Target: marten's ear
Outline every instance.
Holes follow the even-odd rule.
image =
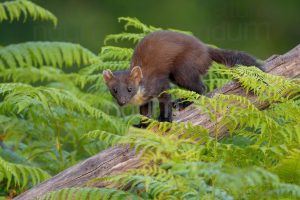
[[[130,76],[137,84],[142,80],[143,76],[141,68],[138,66],[134,66],[136,67],[133,67],[131,71]]]
[[[105,82],[107,82],[111,81],[114,77],[114,76],[111,70],[107,69],[109,70],[104,70],[102,74],[103,74],[103,79],[104,77]]]

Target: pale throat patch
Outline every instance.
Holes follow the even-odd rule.
[[[140,86],[139,87],[136,94],[130,99],[129,103],[136,105],[141,105],[145,103],[144,92],[144,88]]]

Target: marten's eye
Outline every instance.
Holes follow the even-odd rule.
[[[129,93],[132,92],[132,88],[130,87],[127,88],[127,89]]]
[[[113,91],[116,95],[117,93],[118,92],[116,88],[113,88]]]

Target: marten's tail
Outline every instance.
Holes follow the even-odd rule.
[[[255,66],[262,70],[263,70],[260,63],[253,57],[250,55],[243,52],[230,50],[226,50],[217,48],[211,48],[210,46],[209,51],[210,58],[212,59],[212,60],[225,65],[231,67],[235,65],[253,66]]]

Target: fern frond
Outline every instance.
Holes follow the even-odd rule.
[[[100,58],[104,60],[117,60],[119,61],[124,60],[129,61],[131,58],[133,53],[133,49],[129,48],[124,48],[113,46],[105,46],[101,48]]]
[[[300,185],[300,150],[294,149],[295,150],[291,151],[289,156],[280,161],[278,165],[272,170],[274,173],[278,174],[281,179],[288,183],[292,183]]]
[[[66,200],[70,199],[87,200],[95,199],[104,200],[109,200],[130,199],[135,200],[142,199],[137,196],[131,193],[116,189],[102,188],[87,188],[89,187],[81,188],[76,187],[72,188],[65,188],[60,190],[54,191],[51,192],[43,196],[38,198],[40,200],[51,200],[62,199]]]
[[[204,113],[208,115],[212,121],[217,122],[222,126],[223,125],[227,126],[231,132],[237,128],[241,129],[251,127],[259,130],[261,134],[259,138],[257,134],[251,134],[258,137],[254,138],[256,139],[257,144],[262,143],[267,140],[270,146],[271,142],[273,145],[278,144],[288,143],[289,144],[294,143],[299,140],[299,134],[297,134],[298,126],[296,125],[296,121],[293,121],[294,125],[289,124],[289,128],[280,124],[274,119],[274,115],[268,114],[267,111],[259,111],[247,98],[239,96],[233,95],[217,95],[212,98],[201,96],[193,92],[175,89],[168,91],[172,94],[180,98],[185,98],[191,101],[195,101],[195,106],[199,108],[199,112]],[[289,91],[293,93],[298,90],[297,86],[296,89],[289,88],[288,92]],[[215,132],[217,133],[217,129]],[[223,117],[216,117],[221,116]]]
[[[24,18],[24,22],[27,20],[28,16],[32,17],[34,21],[35,20],[47,20],[51,21],[56,27],[57,22],[57,18],[49,11],[41,7],[30,1],[24,0],[16,0],[12,1],[9,1],[1,3],[0,4],[0,22],[7,20],[11,22],[14,20],[19,20],[22,15]]]
[[[94,138],[100,139],[100,140],[105,142],[110,145],[112,145],[116,144],[121,140],[122,136],[121,136],[107,132],[108,131],[95,130],[93,131],[91,131],[83,135],[85,137],[91,138],[92,139],[96,139]]]
[[[0,106],[13,106],[8,108],[12,110],[17,110],[18,113],[22,112],[25,109],[29,107],[34,105],[38,105],[42,106],[44,110],[51,113],[51,104],[56,105],[61,105],[71,110],[75,110],[83,113],[87,113],[92,116],[98,119],[101,118],[108,122],[113,122],[112,118],[100,110],[94,107],[79,99],[69,91],[61,90],[55,88],[45,87],[33,87],[29,85],[18,83],[2,83],[0,86],[0,92],[2,95],[6,95],[4,103]]]
[[[130,33],[122,32],[124,33],[115,34],[111,34],[106,36],[104,40],[104,44],[107,44],[108,41],[112,41],[116,42],[125,41],[123,40],[132,41],[134,43],[136,43],[142,40],[146,35],[145,33]]]
[[[6,161],[0,157],[0,181],[6,180],[7,182],[7,188],[9,188],[13,182],[22,188],[28,185],[29,181],[31,181],[33,185],[35,185],[49,178],[50,176],[49,174],[41,169],[36,167],[32,167],[24,165],[11,163]]]
[[[124,26],[124,27],[126,31],[128,27],[133,27],[133,28],[141,30],[144,33],[149,33],[155,31],[161,30],[162,29],[151,26],[148,26],[146,25],[136,18],[126,17],[119,17],[118,20],[119,22],[124,21],[126,22]]]
[[[209,129],[205,128],[201,126],[195,126],[191,123],[190,122],[186,123],[170,122],[161,122],[151,119],[146,118],[142,120],[147,124],[148,124],[147,129],[152,130],[156,130],[155,134],[163,136],[170,136],[172,135],[181,139],[181,141],[185,141],[186,142],[190,140],[190,142],[196,144],[194,143],[202,144],[208,140],[209,140]]]
[[[108,61],[102,62],[104,61],[100,61],[96,63],[81,69],[79,73],[82,74],[86,74],[86,75],[98,73],[102,73],[103,70],[107,69],[111,69],[112,71],[119,70],[125,70],[129,68],[130,66],[130,62],[128,61]]]
[[[81,46],[77,44],[62,42],[27,42],[25,43],[9,45],[5,47],[0,49],[0,68],[12,68],[30,66],[41,66],[45,65],[57,67],[69,67],[75,65],[85,65],[92,64],[98,58],[92,52]]]
[[[56,68],[43,66],[43,67],[38,68],[34,67],[12,68],[8,68],[6,69],[0,70],[0,77],[5,81],[9,81],[27,83],[33,83],[46,81],[50,82],[51,81],[56,81],[73,83],[76,85],[80,86],[82,88],[89,83],[94,83],[94,84],[102,77],[98,75],[83,75],[75,73],[66,74],[61,70]]]
[[[207,87],[209,92],[213,90],[222,86],[231,80],[231,78],[226,73],[222,73],[222,69],[223,70],[228,68],[223,65],[213,62],[212,66],[209,69],[207,73],[203,78],[203,81],[204,83]]]
[[[223,72],[228,74],[239,81],[247,91],[252,91],[258,96],[261,101],[275,102],[280,101],[278,102],[283,102],[287,100],[294,95],[299,93],[300,89],[300,84],[295,81],[291,80],[281,77],[262,72],[262,71],[255,67],[247,67],[241,66],[231,70],[222,70]],[[293,98],[297,98],[298,94]]]
[[[113,183],[124,185],[130,185],[132,191],[140,190],[141,192],[144,191],[145,193],[150,195],[154,199],[166,199],[170,198],[172,193],[173,194],[177,192],[176,190],[178,189],[175,180],[174,182],[174,177],[170,176],[168,176],[168,178],[162,176],[158,177],[144,175],[140,175],[129,172],[129,173],[112,177],[107,177],[107,180]]]

